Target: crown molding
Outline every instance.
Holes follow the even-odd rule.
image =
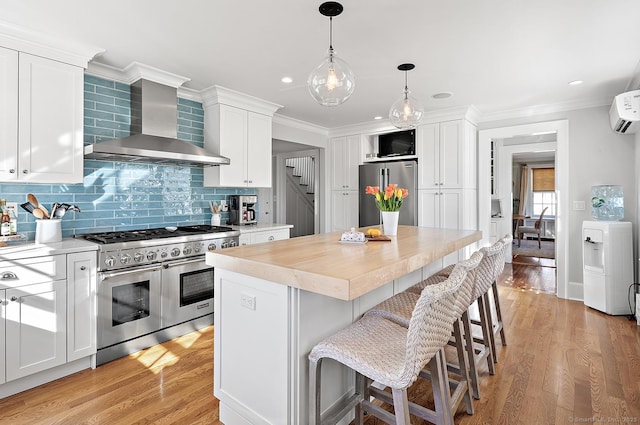
[[[178,88],[191,79],[175,74],[171,73],[137,62],[133,62],[123,69],[118,68],[97,62],[91,62],[88,67],[86,73],[95,76],[111,80],[125,84],[130,85],[140,79],[144,79],[176,88]]]
[[[83,68],[87,68],[88,63],[95,57],[105,52],[104,49],[70,40],[55,37],[4,21],[0,21],[0,46],[26,53],[51,59]]]
[[[204,108],[207,108],[217,104],[223,104],[244,109],[269,116],[273,116],[275,112],[284,106],[264,100],[256,97],[217,85],[213,85],[201,91],[202,101]]]
[[[285,126],[291,128],[297,129],[312,133],[318,134],[323,136],[328,137],[329,133],[329,128],[323,127],[303,121],[293,118],[279,114],[275,114],[273,117],[273,123]]]
[[[605,106],[610,106],[613,98],[594,98],[586,100],[574,101],[542,105],[537,105],[521,108],[491,112],[480,112],[479,122],[489,122],[528,117],[582,109]]]

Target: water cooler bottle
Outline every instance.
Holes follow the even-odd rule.
[[[595,309],[611,315],[619,315],[630,314],[628,295],[628,287],[633,281],[632,248],[632,227],[630,222],[608,221],[584,221],[582,226],[583,254],[584,304]]]

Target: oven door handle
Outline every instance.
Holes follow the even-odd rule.
[[[183,260],[179,260],[172,262],[167,262],[162,265],[166,269],[173,267],[202,262],[204,261],[204,256],[203,256],[193,259]]]
[[[162,265],[159,264],[146,267],[137,267],[132,269],[124,270],[126,271],[107,272],[99,273],[103,281],[107,279],[121,276],[130,274],[160,270],[162,267]]]

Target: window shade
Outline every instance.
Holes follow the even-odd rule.
[[[533,176],[532,189],[534,192],[549,191],[555,191],[555,168],[532,168]]]

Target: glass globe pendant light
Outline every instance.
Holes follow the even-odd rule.
[[[320,5],[319,10],[321,14],[330,18],[330,44],[327,56],[320,65],[315,68],[309,75],[307,82],[310,93],[317,102],[324,106],[336,106],[345,102],[353,93],[355,86],[355,80],[353,72],[347,63],[336,56],[332,43],[332,20],[334,16],[338,16],[343,11],[343,7],[340,3],[334,2],[325,2]]]
[[[398,66],[398,70],[405,72],[405,85],[402,98],[395,102],[392,106],[389,113],[389,118],[392,124],[396,127],[402,129],[415,127],[420,121],[424,113],[424,109],[419,101],[410,95],[407,83],[407,71],[413,70],[415,66],[414,64],[406,63]]]

